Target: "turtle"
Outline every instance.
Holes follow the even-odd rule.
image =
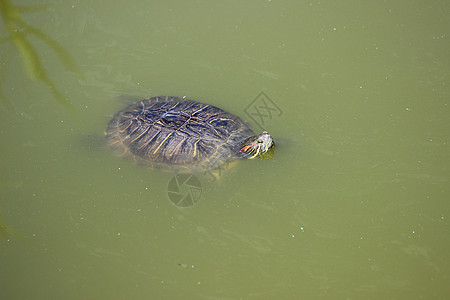
[[[110,121],[105,132],[108,143],[114,151],[121,155],[129,157],[155,168],[171,171],[188,173],[206,171],[219,167],[226,162],[233,159],[258,157],[264,159],[264,155],[271,151],[273,157],[274,141],[268,132],[264,131],[256,136],[249,124],[238,117],[215,106],[176,96],[157,96],[137,101],[115,114]]]

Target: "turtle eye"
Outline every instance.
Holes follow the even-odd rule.
[[[258,140],[258,141],[256,142],[260,144],[264,142],[262,140]]]

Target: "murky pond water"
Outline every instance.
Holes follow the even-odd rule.
[[[132,1],[125,3],[113,1],[3,1],[0,43],[0,217],[0,299],[442,299],[449,297],[450,263],[450,233],[449,68],[449,4],[445,1],[414,3],[396,0],[377,3],[370,1],[311,2],[293,1]],[[274,136],[277,146],[273,160],[242,160],[221,171],[219,179],[208,174],[192,174],[192,178],[154,170],[115,156],[106,146],[102,133],[113,114],[135,100],[158,95],[183,96],[220,107],[248,121],[256,131],[267,130]],[[186,202],[176,202],[187,195]]]

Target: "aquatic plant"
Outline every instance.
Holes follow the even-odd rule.
[[[11,230],[1,218],[0,219],[0,236],[7,236],[8,234]]]
[[[37,28],[26,23],[21,17],[21,13],[34,12],[42,10],[47,6],[19,6],[12,4],[10,0],[0,0],[0,14],[6,29],[7,36],[0,38],[0,44],[4,43],[11,42],[19,52],[25,69],[32,78],[45,84],[49,89],[56,100],[73,113],[74,109],[69,100],[60,92],[52,81],[47,71],[41,61],[38,53],[29,40],[29,36],[31,35],[39,39],[48,45],[59,58],[67,70],[74,72],[79,72],[74,61],[66,50],[52,38]],[[3,103],[8,106],[8,102],[1,92],[1,88],[6,76],[4,64],[0,68],[0,98]]]
[[[1,215],[0,217],[0,238],[10,238],[13,236],[17,236],[17,233],[2,220]]]

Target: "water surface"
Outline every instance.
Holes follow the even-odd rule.
[[[19,11],[22,19],[60,45],[77,66],[72,71],[47,40],[27,32],[25,24],[16,24],[12,33],[2,22],[0,51],[2,104],[0,112],[0,214],[2,227],[0,245],[0,298],[7,299],[443,299],[449,297],[450,264],[449,187],[450,172],[449,131],[449,4],[445,1],[414,3],[402,1],[225,1],[132,1],[126,2],[13,1],[12,5],[34,5],[42,9]],[[183,96],[215,105],[248,120],[256,131],[268,130],[278,142],[274,159],[240,161],[215,181],[206,175],[197,174],[201,191],[197,204],[184,208],[173,205],[168,196],[168,186],[174,174],[153,170],[115,156],[104,144],[103,132],[111,116],[132,101],[155,95]],[[26,62],[28,53],[6,38],[16,31],[22,32],[38,55],[51,83],[35,79]],[[253,102],[263,91],[271,106],[259,108],[260,115],[254,115],[258,102]],[[62,105],[60,99],[66,99],[72,105]],[[63,97],[56,97],[52,85]]]

